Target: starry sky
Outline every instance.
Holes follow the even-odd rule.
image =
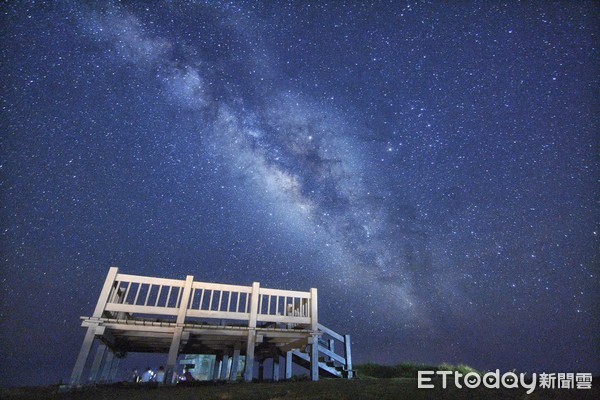
[[[600,372],[598,161],[598,42],[600,7],[594,2],[299,1],[295,2],[93,2],[63,1],[50,4],[15,2],[2,5],[0,160],[1,225],[0,250],[0,385],[52,384],[68,378],[84,335],[78,316],[91,314],[109,266],[117,266],[127,273],[181,279],[191,273],[197,280],[298,290],[319,289],[320,322],[336,331],[352,335],[354,363],[464,363],[480,369],[531,372]]]

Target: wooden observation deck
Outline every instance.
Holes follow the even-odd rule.
[[[349,335],[340,335],[318,323],[318,305],[317,288],[306,292],[262,288],[256,281],[249,287],[195,281],[192,275],[183,280],[167,279],[123,274],[114,266],[109,270],[92,317],[81,317],[82,325],[87,331],[70,379],[70,385],[112,381],[120,360],[129,352],[167,353],[165,382],[173,383],[177,359],[180,354],[205,354],[216,355],[214,379],[235,380],[238,375],[237,367],[240,356],[245,356],[244,381],[251,381],[254,376],[254,362],[259,362],[259,375],[262,375],[262,364],[267,359],[272,359],[273,371],[272,380],[279,380],[280,356],[285,359],[285,379],[292,377],[292,362],[308,368],[312,380],[317,381],[320,375],[352,378],[351,347]],[[95,341],[97,345],[95,357],[89,369],[89,376],[84,377],[87,361]]]

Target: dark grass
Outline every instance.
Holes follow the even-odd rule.
[[[416,379],[410,378],[363,378],[354,380],[330,379],[323,379],[318,382],[240,383],[202,384],[190,386],[156,387],[128,384],[87,387],[76,391],[60,392],[58,386],[48,387],[0,389],[0,398],[8,400],[18,399],[29,400],[114,400],[121,399],[144,400],[196,400],[200,399],[215,400],[272,400],[289,399],[302,400],[306,399],[341,400],[380,399],[384,400],[413,399],[509,399],[600,399],[600,391],[596,386],[589,390],[566,389],[556,390],[537,389],[530,395],[526,395],[524,389],[487,389],[483,387],[476,389],[460,389],[453,387],[442,389],[440,380],[434,380],[436,389],[418,389]]]

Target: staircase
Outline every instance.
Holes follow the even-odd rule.
[[[319,371],[319,376],[324,377],[334,377],[351,379],[353,375],[351,356],[351,348],[350,335],[341,335],[324,326],[319,323],[318,328],[321,335],[318,341],[319,363],[318,361]],[[292,361],[305,368],[310,369],[310,354],[297,350],[291,350]]]

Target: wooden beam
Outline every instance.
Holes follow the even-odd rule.
[[[182,287],[185,281],[181,280],[151,277],[135,275],[124,274],[120,273],[118,276],[118,281],[146,284],[162,285],[167,286]]]
[[[310,292],[311,294],[311,328],[314,332],[318,331],[318,293],[316,288],[311,288]]]
[[[181,324],[185,323],[186,314],[188,309],[189,303],[193,282],[194,277],[191,275],[187,275],[183,290],[183,294],[181,298],[181,301],[179,305],[179,309],[177,317],[177,324]]]
[[[111,267],[108,273],[106,278],[96,306],[92,317],[101,318],[106,305],[118,272],[118,267]]]
[[[222,357],[221,353],[217,353],[215,356],[215,363],[214,365],[212,377],[213,381],[217,381],[219,378],[221,367],[222,361]]]
[[[306,325],[311,324],[312,328],[312,319],[308,317],[304,317],[288,316],[277,315],[259,314],[257,320],[263,322],[267,322],[288,323],[292,323]]]
[[[285,357],[285,379],[288,380],[292,378],[292,360],[293,352],[291,351],[287,351]]]
[[[107,304],[105,310],[108,311],[121,312],[133,314],[133,313],[148,314],[162,315],[169,316],[174,316],[178,315],[181,310],[177,308],[173,307],[149,306],[142,305],[120,304],[111,303]]]
[[[112,336],[118,338],[139,338],[160,339],[162,338],[171,340],[173,336],[174,330],[171,330],[171,332],[162,332],[140,331],[106,331],[103,336],[105,336],[112,333]]]
[[[234,346],[233,358],[232,359],[231,371],[229,380],[232,381],[236,381],[237,379],[238,371],[239,357],[240,359],[241,344],[240,342],[236,342]]]
[[[237,320],[247,321],[250,317],[250,313],[246,313],[223,311],[199,310],[188,310],[187,314],[189,317],[204,318],[224,319]]]
[[[128,332],[126,331],[135,332],[152,332],[173,334],[176,328],[175,326],[171,327],[150,326],[138,325],[114,324],[109,323],[104,325],[107,329],[108,328],[112,330],[114,335],[117,331]]]
[[[224,380],[228,380],[229,376],[229,363],[230,359],[229,354],[224,354],[223,357],[220,375],[220,379],[226,381]]]
[[[236,337],[246,337],[248,330],[238,330],[216,329],[191,329],[189,330],[187,329],[185,330],[195,335],[219,336]]]
[[[107,346],[103,344],[99,344],[97,348],[95,356],[92,365],[90,373],[89,381],[93,383],[97,381],[98,377],[98,373],[106,350]]]
[[[173,333],[176,326],[176,324],[139,324],[133,323],[115,322],[111,320],[106,320],[104,318],[96,320],[85,320],[81,322],[81,326],[86,327],[92,326],[97,327],[101,322],[103,327],[108,328],[115,330],[128,331],[141,331],[166,332]]]
[[[311,380],[314,381],[318,381],[319,379],[319,365],[318,356],[318,338],[317,336],[313,336],[313,342],[311,345],[310,365],[311,373]]]
[[[98,325],[99,324],[89,325],[81,347],[81,348],[70,378],[70,385],[73,386],[80,384],[80,380],[92,345],[95,337],[95,332]]]
[[[318,324],[318,329],[323,332],[327,334],[337,340],[343,342],[344,340],[344,336],[341,335],[328,328],[321,324]]]
[[[177,327],[174,332],[169,350],[166,369],[165,376],[165,383],[170,383],[173,381],[173,377],[176,361],[179,354],[179,350],[183,328],[181,327]]]
[[[257,282],[253,282],[252,288],[251,299],[250,311],[249,328],[255,328],[256,326],[259,303],[260,288],[260,284]]]
[[[276,296],[293,298],[308,299],[310,295],[309,292],[294,291],[290,290],[285,290],[266,288],[261,288],[260,293],[264,295]]]
[[[353,376],[352,366],[351,347],[351,342],[350,335],[345,335],[344,346],[345,351],[343,352],[345,353],[346,365],[345,365],[348,375],[348,379],[351,379]]]
[[[251,382],[253,378],[254,356],[256,335],[255,330],[251,329],[248,331],[248,335],[246,351],[246,358],[244,376],[244,380],[247,382]]]
[[[346,358],[343,357],[331,351],[324,347],[320,346],[319,347],[319,351],[324,354],[337,361],[345,365],[346,363]]]

